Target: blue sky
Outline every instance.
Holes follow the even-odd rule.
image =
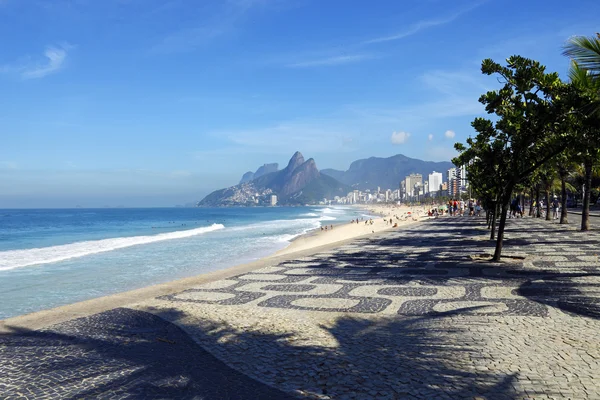
[[[569,2],[553,0],[505,1],[459,1],[423,0],[418,2],[309,0],[0,0],[0,207],[145,206],[167,206],[198,200],[210,190],[236,184],[243,173],[267,162],[285,164],[295,150],[315,159],[319,168],[346,169],[354,159],[401,154],[427,160],[450,160],[454,141],[463,141],[472,131],[469,123],[483,111],[477,100],[484,91],[499,87],[495,79],[480,75],[480,61],[487,57],[500,61],[514,53],[537,59],[566,78],[568,60],[561,55],[561,46],[571,34],[590,35],[599,30],[600,1]]]

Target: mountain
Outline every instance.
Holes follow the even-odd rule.
[[[292,157],[286,167],[282,170],[268,173],[258,177],[254,174],[254,179],[229,188],[218,190],[210,194],[197,204],[201,206],[228,206],[251,205],[270,205],[270,195],[275,194],[278,198],[278,203],[284,205],[294,205],[316,203],[326,198],[332,198],[336,196],[345,196],[351,188],[326,175],[320,173],[317,168],[315,160],[311,158],[306,161],[300,152],[296,152]],[[272,166],[277,164],[264,164]]]
[[[267,174],[278,171],[278,163],[268,163],[270,164],[265,164],[257,169],[256,172],[249,171],[244,174],[240,180],[240,184],[251,181],[260,177]]]
[[[342,171],[331,169],[325,169],[321,171],[322,174],[327,175],[358,190],[375,189],[379,187],[387,189],[394,189],[399,187],[399,182],[412,173],[418,173],[423,175],[423,181],[427,181],[427,175],[434,171],[441,172],[445,174],[447,170],[455,166],[450,162],[436,162],[424,161],[407,157],[403,155],[399,154],[388,158],[371,157],[371,158],[358,160],[351,163],[350,168],[346,171]]]

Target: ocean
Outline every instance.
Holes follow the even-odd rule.
[[[275,207],[269,208],[163,208],[129,209],[54,209],[0,210],[0,320],[15,316],[218,270],[259,259],[286,247],[292,239],[324,224],[346,223],[363,213],[357,209],[341,207]]]

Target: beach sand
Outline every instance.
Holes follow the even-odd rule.
[[[387,230],[398,229],[407,225],[427,218],[427,208],[420,206],[411,207],[400,205],[367,205],[363,206],[356,206],[357,210],[356,214],[357,218],[361,216],[367,212],[373,215],[372,220],[374,224],[364,222],[370,219],[365,217],[357,223],[349,221],[333,221],[327,225],[328,229],[323,231],[319,228],[297,238],[287,247],[274,254],[272,257],[285,255],[343,241],[365,235],[376,233]],[[392,218],[392,225],[388,222]],[[325,227],[326,220],[323,224]],[[396,223],[397,227],[393,228]]]

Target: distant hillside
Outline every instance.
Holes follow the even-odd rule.
[[[243,183],[251,181],[260,177],[267,174],[278,171],[278,163],[268,163],[270,164],[265,164],[257,169],[256,172],[249,171],[244,174],[241,179],[239,183]]]
[[[403,155],[399,154],[388,158],[383,158],[373,157],[366,159],[357,160],[352,163],[347,171],[342,171],[331,169],[325,169],[320,172],[356,189],[364,190],[369,189],[376,189],[378,186],[386,189],[394,189],[399,187],[399,182],[412,173],[418,173],[423,175],[423,181],[428,180],[427,175],[434,171],[441,172],[445,175],[448,169],[454,166],[451,162],[436,162],[424,161],[407,157]]]
[[[327,175],[321,174],[317,168],[314,159],[305,160],[300,152],[296,152],[292,157],[286,167],[282,170],[263,175],[229,188],[218,190],[210,194],[197,204],[201,206],[237,206],[268,205],[272,194],[278,195],[278,204],[287,205],[316,203],[326,198],[332,198],[336,196],[344,196],[352,189]]]

